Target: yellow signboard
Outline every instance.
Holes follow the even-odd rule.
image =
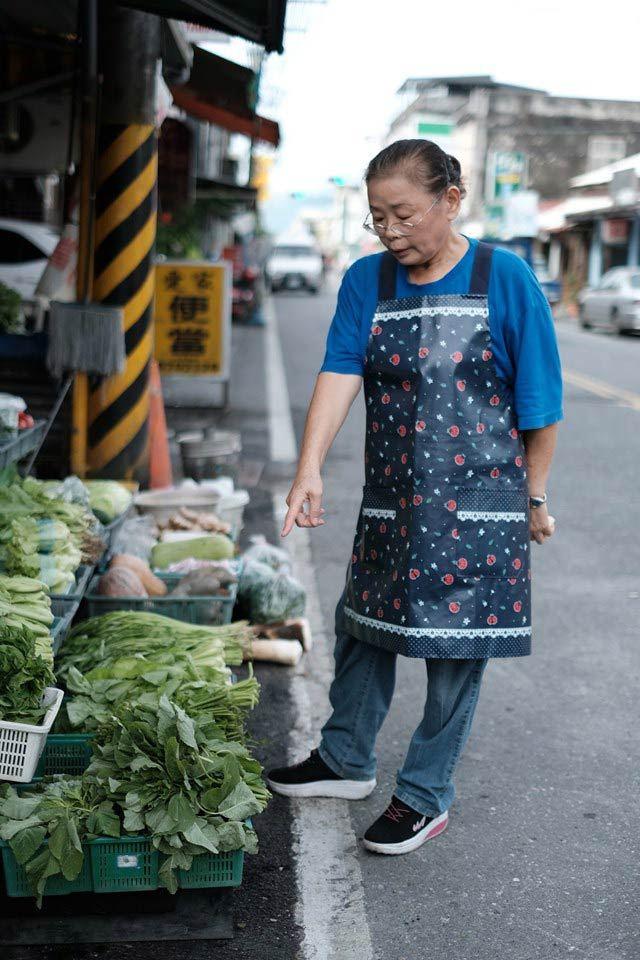
[[[225,261],[214,263],[206,261],[165,261],[156,265],[155,309],[155,355],[163,374],[205,375],[227,381],[229,374],[231,303],[231,265]]]

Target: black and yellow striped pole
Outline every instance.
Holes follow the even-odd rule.
[[[106,4],[99,26],[100,60],[103,84],[96,176],[93,300],[123,308],[127,365],[122,373],[90,386],[88,400],[87,465],[90,476],[145,479],[148,470],[149,370],[153,347],[154,244],[156,229],[157,140],[155,124],[155,75],[158,52],[158,17]]]

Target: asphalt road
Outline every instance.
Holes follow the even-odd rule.
[[[563,366],[571,377],[565,391],[565,413],[548,491],[558,530],[553,541],[534,550],[534,652],[531,658],[492,661],[487,669],[471,737],[456,776],[457,792],[450,827],[442,837],[407,857],[387,858],[359,852],[367,915],[376,959],[383,960],[548,960],[570,954],[588,960],[636,960],[640,955],[638,801],[638,691],[640,687],[640,515],[638,486],[640,403],[603,396],[598,383],[640,395],[640,339],[584,331],[563,320],[557,326]],[[312,553],[325,622],[330,625],[349,557],[361,491],[364,411],[360,396],[334,445],[324,470],[326,527],[312,531]],[[315,296],[282,293],[275,300],[295,429],[298,442],[335,301],[335,288]],[[379,739],[379,787],[368,800],[350,805],[353,828],[358,838],[389,801],[396,772],[421,711],[427,681],[422,663],[401,658],[395,700]],[[596,382],[596,388],[575,387],[576,374]]]

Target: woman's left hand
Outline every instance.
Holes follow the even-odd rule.
[[[530,539],[540,544],[545,542],[555,533],[555,519],[549,515],[546,505],[543,505],[535,509],[530,509]]]

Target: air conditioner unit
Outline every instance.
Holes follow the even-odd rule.
[[[8,105],[0,113],[0,173],[39,176],[54,172],[63,172],[67,161],[70,118],[70,90],[61,90],[24,99]]]

